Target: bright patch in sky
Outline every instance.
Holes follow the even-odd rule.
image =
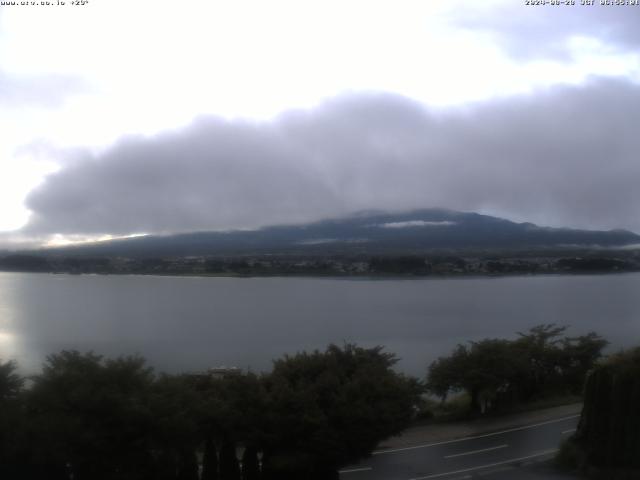
[[[131,238],[143,235],[132,235],[124,237],[117,237],[110,235],[105,235],[94,237],[89,238],[82,236],[69,235],[65,235],[55,234],[48,240],[44,246],[49,247],[59,247],[75,244],[104,241],[112,240],[116,238]]]

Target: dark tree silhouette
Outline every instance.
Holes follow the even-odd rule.
[[[580,394],[587,372],[594,366],[608,342],[594,332],[578,337],[561,337],[568,327],[559,327],[553,324],[535,326],[515,340],[488,339],[457,346],[451,355],[437,359],[428,367],[427,386],[429,391],[445,400],[449,392],[466,391],[470,398],[470,410],[474,413],[483,413],[489,410],[531,400],[542,396],[563,393]]]
[[[583,452],[582,467],[594,468],[598,478],[621,479],[640,478],[640,409],[640,347],[612,356],[608,361],[594,369],[586,382],[584,407],[577,431],[571,441]]]
[[[266,378],[273,435],[265,460],[265,470],[278,473],[281,478],[333,478],[340,467],[369,455],[379,441],[404,429],[410,421],[421,390],[418,382],[397,373],[391,368],[397,360],[393,354],[383,352],[382,347],[367,349],[348,344],[341,348],[332,344],[324,352],[302,353],[275,361],[272,374]]]
[[[236,448],[234,443],[230,441],[224,441],[221,447],[220,454],[220,480],[240,480],[240,467],[238,459],[236,457]]]
[[[203,466],[201,480],[219,480],[218,471],[218,460],[216,447],[214,442],[211,438],[207,438],[205,442],[204,450],[203,455]]]

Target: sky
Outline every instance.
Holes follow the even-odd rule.
[[[50,0],[51,5],[0,5],[0,245],[54,244],[140,234],[253,228],[274,224],[306,222],[371,209],[395,211],[434,207],[480,212],[543,225],[598,229],[622,228],[640,231],[640,5],[546,5],[528,6],[524,0],[458,1],[454,0],[324,1],[90,0],[82,5]]]

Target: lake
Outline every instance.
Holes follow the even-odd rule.
[[[16,358],[23,371],[37,371],[46,355],[64,349],[90,350],[107,355],[142,353],[158,370],[175,372],[200,370],[215,366],[236,366],[256,371],[269,370],[273,358],[303,350],[322,349],[329,343],[355,342],[363,346],[383,345],[401,358],[397,369],[423,377],[430,361],[450,351],[457,343],[489,337],[513,338],[519,332],[541,323],[570,324],[569,334],[582,334],[594,330],[612,342],[612,349],[640,344],[640,273],[610,275],[392,279],[298,278],[235,278],[0,273],[0,359]]]

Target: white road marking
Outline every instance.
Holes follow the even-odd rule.
[[[370,471],[374,468],[370,467],[363,467],[361,468],[356,468],[352,469],[340,470],[338,473],[340,474],[351,473],[367,471]]]
[[[420,477],[416,477],[409,480],[425,480],[435,478],[463,473],[472,471],[484,469],[507,464],[521,461],[554,453],[558,451],[557,449],[545,451],[535,454],[527,456],[494,463],[459,470],[434,474],[426,476]]]
[[[566,430],[561,432],[562,435],[575,432],[576,430],[575,428],[573,429]]]
[[[444,441],[407,447],[384,450],[380,450],[372,452],[372,455],[377,455],[393,453],[430,447],[477,439],[518,431],[524,430],[550,424],[557,423],[567,420],[580,417],[580,414],[569,416],[525,426],[513,428],[497,432],[473,436],[465,437],[458,439]]]
[[[443,457],[446,459],[459,457],[464,456],[491,451],[509,447],[507,446],[509,445],[505,444],[499,446],[486,448],[467,452],[456,454],[445,456]]]

